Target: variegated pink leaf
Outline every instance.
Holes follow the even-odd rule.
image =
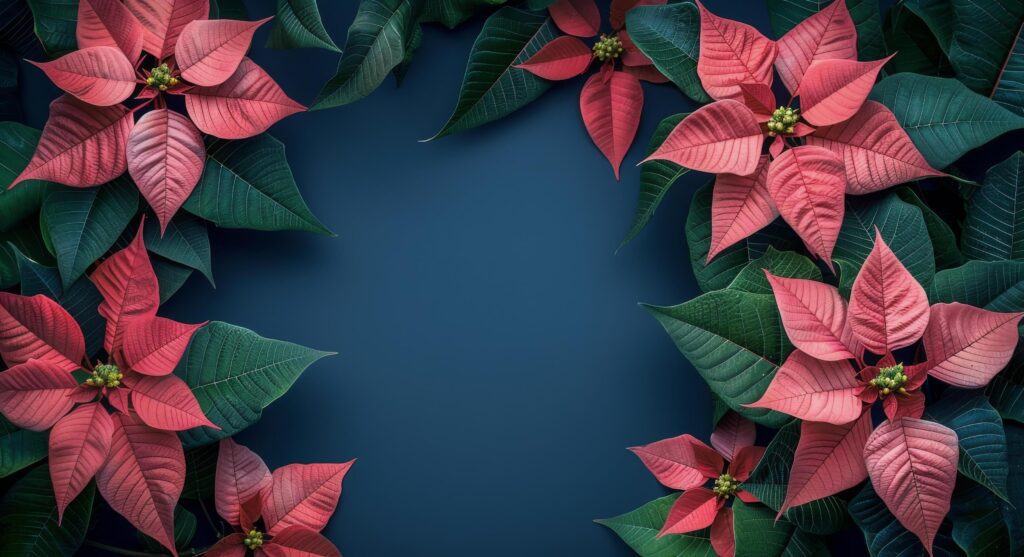
[[[64,511],[93,478],[107,459],[114,433],[114,423],[107,410],[99,402],[80,405],[56,423],[49,436],[49,469],[57,506],[58,516],[62,517]]]
[[[857,60],[857,35],[855,26],[844,1],[834,1],[832,4],[799,23],[783,36],[778,42],[779,53],[775,65],[783,82],[788,90],[795,94],[805,73],[812,62],[819,60],[838,59]]]
[[[578,38],[571,36],[561,36],[546,44],[530,58],[521,64],[514,66],[528,71],[544,79],[551,80],[566,80],[582,74],[590,65],[593,60],[593,54],[590,48]]]
[[[864,411],[858,419],[842,425],[804,421],[801,425],[801,432],[790,473],[786,496],[779,510],[780,517],[787,509],[835,494],[858,484],[868,477],[864,461],[864,447],[872,430],[871,411]]]
[[[170,431],[182,431],[203,426],[220,429],[207,418],[191,390],[183,380],[173,374],[160,377],[142,376],[131,383],[131,398],[132,406],[143,423],[155,429]]]
[[[658,149],[645,160],[667,160],[691,169],[711,173],[727,173],[742,176],[749,176],[755,172],[760,161],[763,133],[754,113],[740,101],[725,100],[703,106],[681,121],[670,133]]]
[[[927,551],[931,555],[933,542],[940,525],[948,512],[957,474],[958,438],[953,430],[934,422],[911,418],[900,418],[896,420],[883,422],[869,437],[864,450],[868,473],[876,492],[903,526],[920,538]]]
[[[718,174],[713,189],[711,231],[711,241],[707,261],[709,262],[722,251],[751,235],[771,223],[779,214],[767,188],[767,180],[769,161],[767,156],[761,156],[757,168],[754,173],[748,176],[740,176],[733,174]]]
[[[998,313],[959,303],[933,305],[930,310],[930,320],[922,338],[927,358],[927,374],[954,386],[971,389],[986,386],[994,376],[1004,369],[1013,354],[1019,339],[1018,326],[1024,313]]]
[[[718,512],[724,505],[724,499],[719,499],[712,490],[702,487],[686,490],[675,502],[670,510],[665,523],[658,535],[659,537],[669,534],[681,534],[703,529],[712,525]]]
[[[132,371],[147,375],[162,376],[171,374],[178,364],[194,332],[206,324],[184,324],[162,317],[156,316],[132,321],[125,331],[123,346],[125,360]]]
[[[172,54],[179,36],[186,25],[195,20],[203,20],[209,17],[210,0],[125,0],[125,5],[143,25],[144,50],[161,60]]]
[[[50,62],[30,62],[42,70],[52,82],[67,93],[90,105],[103,106],[114,106],[130,97],[136,86],[136,77],[133,65],[118,48],[110,46],[95,46],[74,51]]]
[[[225,19],[192,21],[184,27],[175,47],[175,61],[180,69],[182,77],[193,84],[203,86],[213,86],[222,83],[234,74],[249,48],[255,30],[272,18],[266,18],[258,21],[241,21]]]
[[[704,88],[710,96],[716,99],[737,98],[740,93],[739,83],[758,83],[770,86],[773,79],[773,64],[778,52],[776,44],[749,25],[717,16],[709,11],[698,1],[701,18],[697,72]]]
[[[859,383],[856,378],[855,371],[847,361],[828,362],[814,358],[796,349],[789,356],[778,371],[762,397],[757,401],[746,406],[757,408],[769,408],[805,420],[840,425],[848,423],[860,416],[863,404],[858,395]]]
[[[836,124],[852,117],[863,105],[875,82],[878,73],[891,57],[870,62],[842,59],[818,60],[811,63],[800,83],[798,93],[800,97],[802,117],[813,126],[824,126]]]
[[[291,526],[281,531],[274,536],[271,542],[263,547],[263,553],[268,557],[341,557],[340,552],[332,542],[315,530],[300,526]]]
[[[119,354],[122,347],[124,332],[130,320],[149,318],[155,316],[159,303],[159,285],[145,246],[142,231],[143,225],[141,222],[136,237],[128,247],[110,256],[99,265],[90,277],[104,298],[97,311],[106,321],[106,331],[104,347],[108,354]]]
[[[324,528],[336,508],[342,489],[342,480],[351,467],[354,461],[340,464],[291,464],[277,469],[272,473],[273,481],[270,496],[263,501],[262,516],[270,534],[275,535],[292,526],[301,526],[319,531]]]
[[[638,128],[643,105],[643,91],[637,77],[621,71],[613,71],[607,80],[602,72],[589,77],[582,90],[580,98],[580,110],[587,130],[590,137],[612,166],[616,179],[618,179],[620,166],[634,139]]]
[[[637,6],[658,5],[663,5],[667,3],[667,0],[612,0],[611,2],[609,15],[611,24],[614,29],[621,29],[625,24],[625,18],[628,11]]]
[[[718,423],[711,435],[711,443],[713,448],[727,460],[732,461],[740,449],[753,445],[756,437],[756,426],[753,422],[732,411],[728,411]]]
[[[72,375],[53,363],[34,359],[11,367],[0,374],[0,413],[10,421],[19,427],[35,431],[44,431],[48,429],[69,411],[74,403],[70,397],[79,385]]]
[[[848,329],[847,318],[847,303],[841,296],[837,288],[818,281],[794,278],[778,277],[766,271],[766,276],[772,288],[782,321],[788,337],[797,348],[814,358],[822,360],[833,361],[852,359],[856,357],[848,345],[845,333]]]
[[[252,451],[229,438],[220,441],[215,480],[215,503],[218,514],[231,525],[241,525],[241,515],[243,504],[261,494],[268,495],[272,480],[271,473],[262,459]]]
[[[80,328],[72,316],[56,302],[42,294],[29,297],[0,292],[0,354],[7,366],[11,367],[35,359],[68,372],[78,370],[85,355],[85,342]]]
[[[140,58],[143,45],[143,27],[132,13],[118,0],[80,0],[78,4],[76,35],[78,48],[83,49],[98,46],[116,47],[133,63]]]
[[[732,508],[724,508],[719,510],[711,526],[710,533],[710,542],[718,557],[733,557],[735,553],[735,545],[733,520],[733,513]]]
[[[591,37],[597,34],[600,27],[601,19],[599,10],[594,0],[557,0],[548,7],[549,14],[559,29],[567,34],[579,37]]]
[[[768,176],[768,188],[783,218],[798,234],[811,252],[822,259],[831,267],[831,257],[845,213],[844,197],[846,186],[842,159],[837,154],[820,147],[805,145],[786,150],[770,164]]]
[[[699,440],[688,434],[655,442],[643,446],[629,448],[643,463],[659,482],[672,489],[687,490],[704,484],[707,479],[719,476],[724,468],[725,462],[719,454]]]
[[[853,284],[848,312],[850,323],[854,333],[867,349],[876,354],[881,355],[909,346],[921,338],[929,322],[929,307],[926,293],[923,288],[898,259],[877,231],[874,246]]]

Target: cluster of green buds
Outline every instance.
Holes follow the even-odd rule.
[[[883,397],[892,393],[897,393],[903,395],[907,395],[908,393],[904,386],[907,382],[908,378],[904,371],[904,367],[901,363],[895,365],[881,368],[878,375],[869,382]]]
[[[767,123],[767,127],[769,131],[769,135],[773,137],[778,134],[790,134],[794,133],[795,125],[799,120],[800,115],[798,109],[781,106],[774,110],[770,119]]]
[[[263,544],[263,533],[252,528],[246,535],[243,542],[248,549],[253,550],[260,548]]]
[[[621,40],[615,35],[602,35],[600,39],[595,43],[592,49],[594,57],[603,62],[609,59],[614,59],[618,58],[623,54],[624,50]]]
[[[157,88],[161,91],[165,91],[170,87],[178,85],[179,81],[176,77],[172,76],[168,66],[166,63],[152,69],[150,76],[145,80],[148,86]]]
[[[118,367],[112,364],[99,364],[92,372],[90,376],[84,381],[87,386],[99,388],[116,388],[120,386],[123,376]]]
[[[727,500],[734,496],[741,483],[738,479],[727,473],[726,473],[719,476],[715,481],[713,491],[717,497]]]

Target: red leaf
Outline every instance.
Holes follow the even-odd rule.
[[[102,106],[113,106],[130,97],[136,86],[135,70],[132,64],[119,49],[111,46],[96,46],[74,51],[51,62],[30,62],[42,70],[53,83],[66,92],[91,105]]]
[[[232,533],[221,539],[204,553],[205,557],[246,557],[248,550],[244,543],[244,538],[242,534],[236,533]]]
[[[593,58],[593,54],[590,48],[578,38],[571,36],[561,36],[546,44],[529,59],[515,67],[526,70],[544,79],[551,80],[566,80],[582,74],[590,65]]]
[[[36,359],[68,372],[78,370],[85,355],[85,342],[78,324],[70,314],[54,301],[41,294],[29,297],[0,292],[0,354],[7,366],[12,367]]]
[[[161,377],[143,376],[131,385],[131,397],[133,408],[143,422],[153,428],[168,431],[182,431],[203,426],[220,429],[207,418],[191,390],[183,380],[173,374]]]
[[[11,422],[19,427],[36,431],[45,431],[51,427],[72,408],[74,403],[70,397],[77,390],[78,384],[74,377],[65,370],[50,362],[32,359],[24,363],[13,366],[0,374],[0,412]]]
[[[127,167],[125,153],[126,143],[134,122],[132,115],[124,106],[97,107],[86,104],[65,94],[51,103],[49,117],[32,158],[18,177],[11,183],[11,188],[25,180],[36,179],[53,181],[74,187],[88,187],[103,184],[121,175]]]
[[[884,422],[868,438],[864,451],[868,472],[876,492],[903,526],[920,538],[929,554],[938,528],[949,510],[952,493],[956,481],[958,453],[957,436],[953,430],[934,422],[911,418],[902,418]]]
[[[831,258],[845,212],[844,197],[846,185],[842,159],[834,153],[824,148],[804,145],[787,150],[772,162],[768,175],[768,188],[782,216],[799,235],[810,251],[822,259],[831,267]]]
[[[137,123],[128,139],[127,154],[129,172],[141,192],[156,214],[163,233],[172,218],[191,193],[200,179],[205,162],[206,152],[202,136],[189,119],[179,113],[166,109],[156,109],[145,114]]]
[[[643,81],[657,84],[668,83],[669,79],[662,74],[657,68],[652,65],[642,66],[634,66],[624,65],[622,69],[625,72],[634,76]]]
[[[739,83],[758,83],[770,86],[773,79],[773,64],[778,51],[774,42],[764,36],[752,26],[714,15],[698,1],[701,17],[699,53],[697,72],[704,88],[710,96],[716,99],[737,98],[740,93]]]
[[[637,47],[630,37],[627,31],[623,29],[616,34],[621,41],[623,48],[623,52],[620,59],[621,59],[623,66],[652,66],[653,62]]]
[[[753,445],[756,437],[756,428],[755,423],[730,410],[719,422],[711,435],[711,443],[713,448],[727,460],[733,460],[738,450]]]
[[[779,53],[775,65],[786,88],[792,93],[796,92],[806,71],[813,61],[833,59],[857,60],[856,29],[844,2],[836,1],[829,6],[799,23],[782,37],[778,42]]]
[[[600,12],[594,0],[557,0],[547,8],[550,15],[559,29],[568,34],[580,37],[591,37],[597,34],[600,27]]]
[[[186,107],[197,127],[205,133],[224,139],[241,139],[259,134],[284,117],[305,110],[303,106],[289,98],[265,71],[246,57],[236,71],[226,82],[214,87],[195,87],[185,92]]]
[[[711,103],[699,108],[679,123],[670,133],[658,149],[645,160],[668,160],[690,169],[712,173],[726,173],[748,176],[754,173],[760,160],[763,135],[761,128],[753,112],[740,102],[728,100]]]
[[[889,248],[876,230],[875,244],[853,284],[849,309],[849,320],[854,333],[869,351],[881,355],[906,347],[920,339],[929,322],[929,306],[925,291]]]
[[[270,497],[263,501],[263,509],[262,516],[270,534],[275,535],[292,526],[302,526],[318,531],[324,528],[336,508],[342,489],[342,480],[355,461],[339,464],[290,464],[277,469],[272,473],[273,481]]]
[[[1013,354],[1019,338],[1018,325],[1024,313],[998,313],[959,303],[937,304],[931,307],[928,326],[924,333],[923,341],[927,359],[927,374],[954,386],[971,389],[986,386],[993,377],[1004,369]]]
[[[753,446],[748,446],[738,450],[733,461],[728,468],[729,473],[741,482],[747,480],[765,453],[765,447]]]
[[[711,232],[711,241],[707,261],[709,262],[723,250],[748,237],[773,221],[779,213],[767,189],[767,179],[769,162],[767,156],[761,156],[757,168],[753,174],[746,176],[725,173],[717,175],[713,190]]]
[[[119,0],[79,0],[76,33],[78,48],[83,49],[98,46],[109,46],[119,48],[131,63],[139,59],[143,45],[143,29],[141,24]]]
[[[827,148],[837,153],[843,158],[847,181],[847,193],[856,195],[869,193],[928,176],[940,176],[944,174],[929,165],[887,107],[874,101],[867,101],[850,119],[835,125],[818,129],[806,140],[808,144]]]
[[[860,416],[863,404],[858,395],[859,383],[856,378],[854,370],[847,361],[828,362],[816,359],[796,349],[788,357],[775,376],[762,397],[757,401],[746,406],[756,408],[769,408],[804,420],[829,423],[837,425],[846,424]]]
[[[49,436],[49,463],[50,475],[57,504],[58,516],[62,517],[64,511],[93,478],[107,459],[114,433],[114,423],[106,409],[99,402],[80,406],[58,421]]]
[[[228,438],[220,441],[215,480],[215,503],[218,514],[233,526],[241,524],[242,507],[248,501],[261,494],[269,495],[269,491],[272,481],[271,473],[261,458],[249,449]]]
[[[612,0],[610,7],[610,23],[614,29],[621,29],[625,24],[626,15],[633,7],[651,5],[662,5],[667,3],[667,0]]]
[[[780,517],[787,509],[835,494],[859,484],[868,476],[864,461],[864,447],[872,430],[871,411],[865,411],[855,420],[842,425],[804,421],[801,425],[801,432],[790,473],[786,497],[779,511]]]
[[[850,350],[849,326],[847,320],[847,303],[841,296],[837,288],[817,281],[792,278],[778,277],[765,270],[768,281],[772,288],[785,330],[790,341],[799,349],[814,358],[829,361],[853,359],[857,356]]]
[[[861,62],[854,60],[820,60],[812,62],[805,73],[798,90],[801,101],[801,114],[806,121],[814,126],[823,126],[835,124],[851,118],[862,106],[875,82],[878,73],[891,57],[871,62]]]
[[[883,399],[883,407],[886,417],[891,420],[903,417],[920,418],[923,414],[926,402],[924,394],[918,390],[910,391],[908,395],[890,394]]]
[[[703,485],[707,479],[718,477],[721,473],[725,463],[721,456],[702,442],[688,434],[659,441],[640,447],[633,447],[628,450],[636,454],[660,483],[672,489],[687,490]]]
[[[754,112],[758,122],[766,122],[771,119],[772,114],[776,108],[775,103],[775,97],[770,86],[758,83],[744,83],[739,85],[740,91],[740,95],[737,100],[741,100],[744,104]]]
[[[712,525],[718,512],[724,505],[724,500],[718,498],[713,491],[707,488],[701,487],[685,491],[675,502],[670,510],[665,523],[658,535],[659,537],[669,534],[681,534],[703,529]]]
[[[156,316],[131,322],[125,331],[123,346],[125,359],[131,370],[145,375],[160,376],[171,374],[179,362],[194,332],[206,324],[185,324],[161,317]]]
[[[232,76],[245,56],[257,28],[272,18],[267,18],[257,21],[241,21],[225,19],[192,21],[184,27],[175,48],[175,61],[181,70],[181,76],[195,85],[206,86],[218,85]]]
[[[192,21],[208,19],[209,13],[209,0],[125,0],[125,5],[143,25],[144,49],[158,59],[162,59],[172,54],[178,38],[185,26]]]
[[[112,408],[124,414],[129,414],[129,390],[118,388],[119,389],[107,390],[106,393],[106,400]],[[132,376],[128,375],[125,379],[127,381],[131,381]]]
[[[621,71],[614,71],[608,80],[600,73],[591,76],[582,88],[580,99],[580,109],[588,133],[593,141],[612,165],[616,179],[618,179],[620,166],[634,139],[638,128],[643,105],[643,91],[637,77]]]
[[[335,545],[315,530],[300,526],[292,526],[281,531],[273,537],[272,541],[263,547],[264,554],[268,557],[341,557],[340,552]]]
[[[155,316],[159,303],[159,288],[157,279],[145,248],[142,231],[144,223],[140,223],[136,237],[128,247],[111,255],[98,266],[90,277],[104,298],[97,310],[106,321],[105,350],[112,355],[117,353],[121,350],[124,332],[129,321],[135,319],[146,318]]]
[[[184,453],[176,432],[154,430],[124,414],[113,415],[114,427],[109,457],[96,476],[97,489],[111,507],[143,533],[153,538],[175,555],[173,519],[174,510],[183,487],[185,475]]]
[[[710,542],[716,554],[720,557],[733,557],[735,553],[735,546],[733,520],[733,512],[731,508],[723,508],[717,514],[711,526],[710,533]]]

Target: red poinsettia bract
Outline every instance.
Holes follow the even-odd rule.
[[[11,187],[27,180],[42,179],[77,187],[97,186],[118,177],[127,170],[156,214],[163,229],[193,191],[201,176],[207,158],[201,132],[224,139],[239,139],[259,134],[282,118],[306,109],[288,97],[267,73],[245,55],[255,30],[267,21],[208,20],[210,0],[80,0],[76,37],[79,49],[51,62],[35,63],[66,94],[51,103],[49,117],[33,157]],[[168,109],[164,94],[183,96],[187,115]],[[135,113],[152,105],[152,109],[135,121]],[[132,109],[122,104],[133,96],[137,104]]]
[[[870,477],[874,488],[898,520],[921,540],[929,552],[940,524],[948,511],[957,473],[958,441],[956,433],[941,424],[921,419],[926,403],[921,388],[928,376],[959,388],[982,388],[1007,365],[1019,340],[1018,324],[1024,314],[994,312],[958,303],[929,305],[926,293],[877,233],[874,247],[855,280],[848,305],[835,287],[815,281],[768,275],[787,335],[796,348],[778,371],[761,399],[749,406],[772,409],[804,420],[784,503],[780,511],[843,491]],[[871,405],[880,400],[887,420],[872,430]],[[920,342],[926,358],[905,362],[898,356]],[[867,352],[879,358],[876,363],[864,363]]]
[[[710,260],[726,248],[756,232],[780,215],[799,234],[809,251],[829,264],[845,213],[844,194],[867,194],[922,177],[943,175],[929,165],[888,108],[877,102],[865,101],[885,60],[857,62],[856,31],[845,2],[837,1],[800,23],[775,43],[749,25],[715,16],[697,1],[701,16],[700,49],[697,72],[705,89],[716,101],[695,111],[676,126],[650,159],[667,160],[691,169],[718,174],[713,192]],[[786,105],[778,104],[771,90],[775,68],[792,97]],[[762,154],[766,136],[771,142],[767,154]],[[799,109],[792,105],[799,98]]]
[[[559,29],[566,33],[545,45],[528,60],[517,66],[547,80],[566,80],[583,74],[596,58],[601,65],[599,72],[588,79],[581,90],[580,107],[587,132],[595,144],[612,165],[616,180],[623,159],[633,142],[639,125],[644,99],[639,79],[659,83],[667,81],[644,54],[635,47],[624,28],[626,12],[635,6],[665,4],[668,0],[612,0],[610,18],[614,32],[609,35],[602,35],[591,48],[578,37],[591,38],[598,35],[601,21],[600,12],[594,0],[557,0],[547,10]],[[622,61],[621,69],[616,69],[616,61]]]
[[[93,478],[103,498],[135,527],[174,552],[173,514],[185,479],[185,464],[182,446],[176,432],[202,426],[218,428],[208,420],[187,384],[172,373],[195,331],[203,325],[182,324],[156,315],[159,303],[158,283],[143,243],[142,227],[131,245],[102,262],[90,277],[104,298],[98,312],[107,321],[104,348],[109,358],[93,365],[87,358],[83,333],[72,316],[54,301],[42,295],[29,297],[0,292],[0,355],[9,368],[0,374],[0,413],[17,426],[36,431],[51,429],[49,437],[49,468],[59,516]]]
[[[764,454],[765,447],[754,446],[756,431],[753,423],[730,411],[719,423],[711,437],[713,449],[697,439],[687,434],[631,449],[640,459],[657,480],[667,487],[685,491],[673,505],[659,535],[688,533],[710,527],[711,544],[720,557],[732,557],[734,553],[733,513],[726,505],[733,496],[745,502],[759,502],[754,496],[742,489],[742,484],[750,475]],[[704,487],[713,479],[712,488]]]
[[[354,461],[338,464],[290,464],[271,472],[259,456],[230,439],[224,439],[220,443],[215,479],[215,502],[218,515],[240,531],[225,536],[205,553],[208,557],[244,557],[250,549],[258,557],[268,556],[340,557],[340,551],[320,533],[336,509],[341,493],[343,479]]]

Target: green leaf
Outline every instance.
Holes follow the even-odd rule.
[[[886,50],[881,27],[882,23],[878,0],[847,0],[846,4],[857,31],[859,60],[875,60],[885,57]],[[771,24],[777,40],[803,20],[832,3],[828,0],[767,0]]]
[[[210,0],[210,19],[224,19],[249,20],[248,12],[242,0]]]
[[[192,268],[169,260],[161,257],[151,257],[151,262],[158,280],[160,291],[160,300],[162,304],[171,298],[184,284],[193,272]]]
[[[1009,535],[1000,507],[1000,502],[986,488],[975,482],[959,478],[953,495],[949,518],[953,526],[952,535],[957,544],[971,557],[999,557],[1011,554]]]
[[[712,101],[703,88],[696,69],[699,54],[700,18],[699,12],[695,4],[690,2],[658,6],[640,6],[629,11],[626,18],[630,38],[664,76],[670,79],[682,92],[695,101],[704,103]]]
[[[195,333],[176,372],[191,388],[208,418],[220,427],[221,431],[205,427],[182,432],[181,436],[187,448],[214,442],[237,433],[256,422],[265,407],[284,394],[310,364],[331,353],[317,351],[287,342],[264,338],[249,330],[221,322],[211,322]]]
[[[19,95],[19,72],[18,57],[12,52],[0,47],[0,120],[4,121],[23,120],[24,116]]]
[[[55,58],[77,48],[76,28],[77,20],[78,0],[26,0],[33,14],[35,32],[47,53],[51,58]]]
[[[168,224],[167,228],[161,237],[159,223],[156,219],[149,219],[146,223],[144,231],[145,244],[148,250],[163,257],[201,272],[213,286],[214,284],[211,263],[210,243],[206,223],[186,213],[179,213]]]
[[[864,486],[858,494],[850,501],[849,510],[851,516],[865,537],[869,552],[872,557],[900,557],[926,555],[925,549],[917,537],[905,529],[876,494],[871,482],[865,482]],[[962,556],[944,528],[943,528],[936,536],[933,548],[933,556]]]
[[[285,155],[284,145],[266,133],[245,140],[229,141],[210,138],[207,142],[207,160],[201,179],[192,194],[183,206],[185,210],[223,227],[270,231],[289,230],[309,231],[328,235],[332,234],[310,211],[300,194]]]
[[[42,465],[31,471],[14,484],[0,503],[0,524],[5,525],[0,531],[0,557],[49,557],[74,554],[82,544],[90,521],[95,490],[92,482],[69,504],[64,513],[62,522],[58,524],[57,508],[51,484],[48,466]]]
[[[0,415],[0,478],[9,476],[46,457],[48,449],[48,432],[36,432],[19,428]]]
[[[277,0],[275,22],[267,43],[267,47],[280,49],[297,48],[319,48],[337,52],[341,52],[323,25],[316,0]]]
[[[991,94],[1024,21],[1024,3],[1019,0],[952,0],[953,21],[949,57],[952,64],[957,71],[958,78],[971,89],[986,96]]]
[[[409,36],[406,42],[403,60],[392,72],[395,78],[396,86],[400,86],[411,66],[415,53],[420,47],[422,43],[422,26],[418,24],[414,26],[413,32]]]
[[[901,187],[894,190],[897,195],[904,201],[920,209],[935,253],[935,264],[937,269],[945,269],[960,266],[966,262],[966,258],[957,245],[956,235],[947,223],[933,210],[909,187]]]
[[[904,0],[903,5],[925,23],[935,38],[937,43],[943,51],[948,53],[952,41],[953,29],[953,8],[951,0]]]
[[[789,420],[788,416],[769,410],[743,406],[760,399],[784,359],[793,349],[783,329],[773,296],[730,290],[718,290],[703,295],[688,302],[672,307],[644,306],[665,329],[680,351],[696,369],[714,393],[721,397],[733,410],[750,419],[767,426],[776,427]]]
[[[14,247],[20,277],[21,295],[30,296],[37,294],[43,294],[55,300],[59,300],[63,293],[63,288],[59,273],[56,268],[43,265],[27,256]]]
[[[886,43],[890,54],[897,53],[895,57],[886,64],[886,72],[891,73],[910,72],[928,75],[951,76],[953,71],[944,50],[927,24],[907,3],[893,5],[888,14],[884,29]]]
[[[6,232],[0,232],[0,288],[9,288],[17,284],[20,280],[20,272],[16,253],[20,252],[48,264],[54,261],[48,252],[42,240],[39,227],[35,222],[28,222],[21,226]]]
[[[926,415],[931,419],[957,432],[959,447],[958,469],[961,474],[983,485],[1004,500],[1008,498],[1006,487],[1008,471],[1006,440],[1001,418],[999,414],[989,403],[984,395],[973,392],[948,389],[937,403],[933,403],[927,408]]]
[[[1000,506],[1009,531],[1012,549],[1011,555],[1019,555],[1024,549],[1024,513],[1020,513],[1024,505],[1024,427],[1009,422],[1005,427],[1009,460],[1008,492],[1010,497],[1010,503],[1002,502]]]
[[[1024,128],[1024,118],[1010,112],[987,97],[973,92],[957,80],[902,73],[884,79],[874,87],[870,97],[891,109],[914,143],[931,165],[943,169],[968,152],[1011,130]]]
[[[735,557],[782,557],[829,556],[828,551],[820,540],[806,533],[795,529],[794,525],[785,519],[776,519],[776,513],[763,505],[744,503],[740,500],[735,500],[732,507],[734,515]]]
[[[453,29],[477,13],[505,4],[507,0],[426,0],[426,5],[422,22],[427,23],[440,23],[448,28]],[[528,0],[528,7],[531,11],[548,7],[537,0]]]
[[[641,164],[639,196],[633,222],[629,231],[619,247],[623,247],[638,235],[652,218],[665,195],[678,178],[689,172],[688,169],[666,160],[652,160]],[[660,122],[648,144],[647,153],[653,153],[661,144],[672,130],[688,113],[671,115]]]
[[[550,87],[552,83],[514,66],[530,58],[543,46],[559,35],[555,27],[548,17],[508,7],[504,7],[489,17],[473,45],[455,109],[447,122],[431,140],[485,124],[500,119],[532,102]]]
[[[28,217],[36,215],[46,195],[56,187],[53,183],[35,180],[23,183],[12,189],[7,188],[27,165],[34,152],[41,133],[37,130],[15,122],[0,122],[0,232],[9,230]]]
[[[1003,70],[996,85],[991,98],[1002,106],[1016,114],[1024,116],[1024,33],[1020,33],[1017,37],[1005,63]]]
[[[1001,260],[1024,259],[1024,152],[1019,151],[1007,159],[988,169],[984,179],[984,186],[978,189],[968,202],[962,236],[963,253],[969,258],[990,261]]]
[[[772,289],[764,272],[766,269],[779,277],[806,279],[818,281],[822,280],[821,270],[808,258],[793,251],[778,251],[770,246],[765,254],[747,264],[730,284],[727,288],[760,294],[773,294]]]
[[[611,518],[594,521],[610,529],[641,557],[715,557],[716,553],[710,544],[709,533],[707,529],[681,535],[669,535],[659,538],[658,534],[663,526],[671,507],[680,494],[673,494],[652,501],[630,512]]]
[[[185,451],[186,474],[182,497],[195,500],[204,500],[213,498],[215,487],[215,475],[219,449],[219,444],[210,444]]]
[[[195,534],[197,527],[197,520],[194,514],[179,505],[175,507],[173,521],[175,546],[179,551],[187,548],[191,542]],[[154,539],[137,531],[136,534],[138,538],[148,551],[157,555],[161,555],[167,553],[161,544]]]

